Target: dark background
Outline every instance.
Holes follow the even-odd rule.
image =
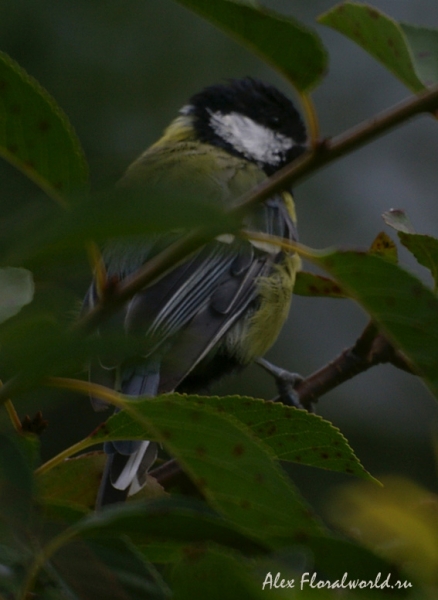
[[[248,74],[269,81],[293,96],[293,91],[269,67],[207,23],[170,0],[3,0],[0,6],[0,49],[11,55],[50,92],[69,117],[78,134],[90,166],[92,185],[97,190],[114,184],[131,161],[156,138],[192,93],[209,84]],[[395,237],[382,221],[381,213],[393,207],[406,209],[417,231],[438,236],[438,218],[436,153],[438,126],[431,118],[420,117],[321,171],[295,189],[301,242],[313,247],[367,247],[382,228]],[[342,430],[366,467],[376,476],[388,473],[404,473],[436,489],[433,437],[436,424],[436,403],[418,379],[384,365],[358,377],[322,398],[316,410]],[[330,54],[330,71],[313,95],[324,136],[334,135],[403,99],[410,93],[393,76],[348,40],[315,22],[315,17],[335,4],[330,0],[273,0],[264,4],[300,19],[318,30]],[[287,326],[268,358],[286,368],[308,375],[353,343],[368,320],[365,314],[351,301],[295,297]],[[87,434],[99,420],[83,397],[72,397],[66,405],[61,392],[44,392],[16,404],[21,414],[43,408],[51,426],[42,438],[44,459]],[[9,165],[3,162],[0,166],[2,221],[8,223],[9,213],[19,211],[26,219],[28,203],[51,202]],[[438,28],[437,0],[376,0],[373,5],[399,20]],[[303,493],[318,505],[325,503],[329,489],[346,479],[340,475],[296,467],[292,469]],[[222,383],[213,390],[219,393],[237,392],[267,398],[275,394],[271,380],[253,366],[244,373]],[[80,300],[88,285],[89,271],[85,255],[83,263],[75,272],[64,273],[66,287]],[[428,275],[401,249],[401,260],[428,282]]]

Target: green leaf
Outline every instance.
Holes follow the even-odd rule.
[[[136,544],[163,543],[194,544],[211,541],[217,544],[241,550],[250,554],[264,553],[269,548],[258,541],[255,536],[242,533],[237,525],[215,513],[203,502],[190,498],[166,497],[145,502],[132,502],[108,508],[98,513],[89,514],[71,528],[78,534],[87,539],[100,539],[122,535],[127,536]]]
[[[415,257],[420,264],[430,270],[434,281],[434,287],[436,293],[438,289],[438,239],[428,235],[404,233],[399,231],[398,235],[401,242]]]
[[[309,91],[318,84],[327,69],[327,54],[318,36],[299,22],[289,17],[282,16],[267,8],[252,4],[227,0],[177,0],[178,2],[209,21],[255,53],[285,76],[298,90],[305,92]]]
[[[77,510],[94,510],[96,498],[106,459],[106,455],[102,451],[82,454],[76,457],[65,460],[56,466],[39,474],[37,481],[39,485],[40,496],[46,504],[61,503]],[[145,487],[136,496],[136,500],[141,497],[151,499],[160,497],[166,494],[163,487],[152,477],[148,477]]]
[[[341,432],[329,422],[316,415],[277,403],[241,396],[220,397],[180,396],[176,394],[161,396],[161,401],[166,402],[174,400],[186,406],[188,410],[197,409],[212,411],[225,417],[236,418],[269,448],[275,458],[330,470],[351,474],[368,479],[373,479],[363,467]],[[155,438],[153,429],[147,430],[141,422],[136,422],[125,410],[109,418],[104,427],[97,430],[89,442],[97,443],[112,440]],[[148,405],[149,400],[142,402],[142,409]],[[161,402],[157,397],[156,402]]]
[[[201,406],[177,395],[170,395],[128,403],[127,410],[145,429],[151,432],[151,438],[159,440],[183,468],[213,507],[248,531],[264,539],[293,537],[299,532],[317,532],[320,526],[314,521],[305,505],[274,459],[272,451],[264,444],[256,439],[248,428],[230,415],[221,414],[207,405]],[[99,432],[94,439],[99,443]]]
[[[400,26],[407,39],[411,52],[414,67],[419,78],[426,86],[430,86],[438,82],[438,30],[415,26],[408,24],[400,23]]]
[[[228,414],[242,422],[261,440],[271,449],[277,459],[353,475],[375,481],[373,477],[366,471],[340,431],[327,421],[318,416],[277,403],[237,396],[227,397],[206,397],[192,396],[186,399],[198,407],[205,405],[221,414]],[[99,479],[102,472],[105,458],[102,453],[92,452],[63,462],[38,477],[40,492],[45,501],[63,502],[90,509],[94,507]],[[153,430],[149,430],[134,420],[125,410],[110,417],[104,427],[100,428],[90,436],[90,445],[105,441],[129,439],[143,440],[154,436]],[[145,497],[152,498],[163,492],[151,477],[151,483],[146,485]]]
[[[251,563],[239,555],[213,548],[194,548],[187,552],[185,557],[175,565],[171,572],[171,582],[175,600],[191,600],[205,598],[212,600],[239,600],[243,599],[251,600],[262,599],[266,597],[266,593],[262,589],[260,582],[256,579],[251,571]]]
[[[5,246],[5,255],[1,260],[6,264],[25,264],[31,268],[35,265],[68,264],[73,260],[84,259],[86,244],[92,240],[97,243],[106,242],[111,238],[131,236],[130,248],[136,243],[132,236],[163,234],[161,250],[167,245],[181,237],[183,233],[202,226],[213,227],[219,232],[231,232],[241,224],[225,213],[223,203],[217,201],[217,197],[212,198],[201,190],[178,183],[168,182],[163,186],[145,181],[128,189],[119,187],[104,193],[77,198],[70,210],[61,212],[48,211],[44,204],[32,223],[22,223],[22,233],[18,230]],[[144,253],[145,244],[143,239],[141,243],[141,253]]]
[[[96,540],[76,540],[62,547],[52,558],[52,563],[63,583],[79,600],[144,600],[145,598],[153,600],[164,600],[170,598],[170,591],[157,572],[130,543],[119,538]]]
[[[381,257],[391,262],[396,263],[398,262],[398,255],[397,248],[393,240],[384,232],[380,232],[376,237],[373,242],[370,248],[370,253]]]
[[[362,252],[332,252],[314,260],[329,272],[349,294],[353,298],[357,300],[385,333],[397,348],[401,349],[417,372],[421,375],[434,395],[438,398],[438,300],[431,290],[415,277],[398,266],[378,257]]]
[[[8,267],[0,269],[0,323],[17,314],[23,306],[31,302],[34,294],[34,284],[32,274],[28,270],[21,268]]]
[[[218,397],[193,398],[197,404],[207,404],[221,413],[231,414],[244,424],[273,451],[277,459],[350,474],[365,478],[374,480],[361,464],[341,432],[330,423],[319,416],[278,403],[238,396]]]
[[[337,283],[326,277],[308,272],[300,271],[297,274],[294,289],[294,294],[305,296],[307,296],[341,298],[345,298],[345,295]]]
[[[0,524],[20,529],[26,526],[29,521],[31,514],[34,487],[32,467],[34,459],[35,445],[33,438],[19,437],[17,433],[14,438],[0,433]]]
[[[20,170],[52,197],[63,203],[67,195],[84,186],[88,176],[85,159],[79,142],[67,118],[47,92],[14,61],[4,53],[0,53],[0,155]]]
[[[117,361],[140,355],[141,349],[146,346],[133,336],[126,336],[123,332],[99,336],[89,336],[74,329],[69,321],[65,322],[65,314],[60,318],[55,314],[37,309],[34,311],[24,311],[0,325],[0,371],[4,380],[14,379],[14,383],[8,391],[12,398],[17,392],[18,388],[23,389],[33,386],[47,376],[62,375],[76,376],[78,372],[82,372],[90,357],[100,356],[109,360],[114,360],[114,348],[117,347]],[[68,302],[68,311],[77,310],[77,306],[72,307]]]
[[[46,472],[38,477],[39,492],[45,502],[59,502],[64,503],[78,507],[85,507],[93,511],[95,504],[98,486],[103,470],[106,458],[104,454],[99,452],[93,452],[63,461],[60,465]]]
[[[380,580],[384,581],[388,574],[393,572],[394,568],[392,564],[375,554],[365,547],[342,538],[315,536],[308,539],[308,546],[313,554],[313,558],[318,570],[324,572],[331,581],[341,580],[345,572],[348,572],[348,580],[369,580],[374,581],[380,572]],[[371,486],[381,490],[377,486]]]
[[[352,2],[344,2],[334,7],[319,17],[318,21],[324,25],[328,26],[343,34],[356,43],[387,68],[409,88],[414,92],[418,92],[425,88],[424,82],[419,77],[410,47],[403,28],[395,21],[371,5]]]

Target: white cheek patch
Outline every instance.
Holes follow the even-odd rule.
[[[294,141],[288,137],[280,133],[274,131],[256,122],[250,118],[241,114],[234,112],[227,114],[223,114],[219,112],[211,112],[210,124],[214,132],[239,152],[248,158],[259,163],[267,164],[275,166],[280,164],[284,158],[286,152],[294,145]]]

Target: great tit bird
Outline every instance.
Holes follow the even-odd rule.
[[[148,353],[110,369],[100,364],[90,369],[92,381],[109,381],[119,392],[132,396],[151,396],[172,391],[193,392],[204,388],[218,377],[247,365],[265,354],[276,339],[288,314],[296,273],[300,266],[299,256],[275,246],[224,233],[175,266],[157,281],[138,292],[124,307],[116,318],[120,330],[150,340]],[[193,96],[157,142],[148,149],[129,167],[119,185],[128,188],[146,181],[188,181],[194,188],[229,207],[244,193],[302,154],[306,143],[305,127],[293,103],[274,87],[249,78],[209,87]],[[120,441],[105,444],[107,459],[96,507],[121,501],[144,486],[147,471],[156,459],[157,446],[154,442]],[[291,193],[285,190],[255,207],[244,218],[241,229],[297,240],[295,207]],[[168,237],[157,235],[109,242],[103,253],[108,278],[122,280],[131,274],[168,243]],[[100,299],[95,281],[90,288],[84,302],[84,311],[90,310]],[[93,407],[100,409],[103,403],[95,398]]]

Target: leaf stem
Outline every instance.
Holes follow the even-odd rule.
[[[87,437],[67,448],[58,454],[47,461],[35,470],[35,475],[42,475],[63,462],[63,461],[80,452],[95,444],[90,437]]]
[[[21,433],[22,429],[22,427],[20,419],[11,400],[7,399],[4,404],[10,420],[16,432]]]
[[[30,600],[33,596],[32,591],[36,582],[39,573],[43,566],[64,544],[68,542],[77,535],[73,529],[69,528],[64,531],[59,535],[54,538],[36,555],[34,560],[30,567],[21,592],[17,600]]]
[[[308,128],[311,148],[315,148],[318,144],[318,141],[320,137],[320,133],[319,122],[317,112],[314,104],[312,99],[310,95],[303,92],[300,96],[301,103],[303,107],[306,117]]]

